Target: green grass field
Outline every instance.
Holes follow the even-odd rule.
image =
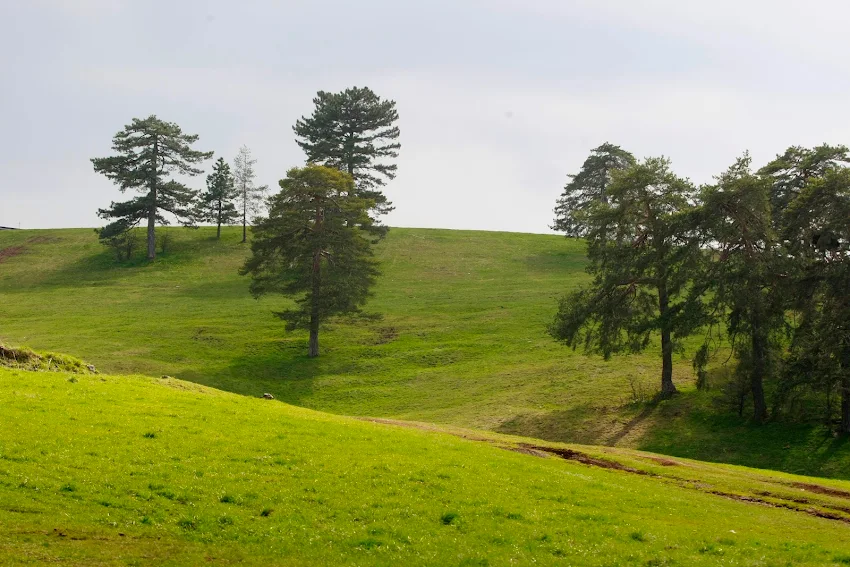
[[[0,370],[0,564],[146,565],[245,564],[270,565],[512,565],[845,565],[850,563],[850,484],[666,458],[625,450],[548,444],[526,439],[427,426],[402,427],[335,416],[272,401],[236,395],[173,379]]]
[[[605,361],[558,345],[544,333],[559,296],[584,280],[584,244],[557,236],[397,228],[378,246],[384,274],[368,309],[384,316],[382,321],[339,320],[322,333],[322,356],[314,361],[306,358],[306,336],[287,333],[270,312],[286,304],[284,298],[251,299],[247,280],[236,273],[247,252],[236,229],[226,229],[220,243],[208,227],[195,231],[173,228],[168,251],[152,265],[140,260],[119,266],[90,230],[0,231],[0,341],[81,356],[107,373],[165,375],[253,397],[268,391],[287,403],[337,414],[395,418],[529,436],[547,440],[638,448],[672,455],[815,475],[850,479],[850,443],[832,438],[821,425],[774,423],[757,427],[718,406],[718,391],[696,392],[688,359],[678,361],[674,377],[683,395],[659,404],[633,403],[629,379],[651,394],[657,387],[660,360],[655,352]]]

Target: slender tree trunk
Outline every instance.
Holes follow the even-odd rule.
[[[157,206],[158,174],[158,139],[154,137],[153,162],[153,178],[151,182],[150,196],[151,200],[149,204],[147,232],[147,256],[148,260],[154,260],[156,255],[155,244],[155,227]]]
[[[221,231],[221,216],[222,216],[221,212],[222,206],[221,201],[218,201],[217,223],[217,239],[220,239]]]
[[[320,292],[321,264],[321,252],[315,252],[313,260],[311,311],[309,335],[309,341],[308,354],[311,358],[319,356],[319,309],[318,300]]]
[[[320,321],[319,302],[321,290],[321,261],[322,253],[321,249],[317,247],[313,252],[311,302],[310,333],[308,354],[311,358],[319,356],[319,325]],[[321,204],[317,204],[314,231],[317,235],[321,234],[323,221],[323,210]]]
[[[244,183],[242,188],[243,206],[243,234],[242,243],[245,243],[247,240],[247,188]]]
[[[842,351],[842,361],[841,368],[842,370],[840,388],[841,388],[841,415],[839,429],[839,433],[843,435],[850,435],[850,344],[845,344]]]
[[[673,349],[670,327],[670,322],[667,317],[669,313],[669,297],[666,289],[666,285],[662,284],[658,287],[659,299],[659,312],[661,320],[662,364],[661,391],[661,397],[668,398],[678,393],[672,379],[673,365],[672,361]]]
[[[755,421],[761,423],[767,418],[767,409],[763,384],[766,369],[767,349],[767,341],[761,332],[760,325],[753,325],[752,336],[752,360],[751,383],[751,390],[753,395],[754,417]]]

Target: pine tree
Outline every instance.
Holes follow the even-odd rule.
[[[784,217],[784,237],[790,248],[790,255],[797,264],[794,295],[798,298],[796,307],[802,314],[803,322],[795,332],[792,348],[792,369],[799,374],[794,381],[799,384],[802,375],[807,375],[814,385],[830,391],[837,387],[841,395],[841,407],[839,432],[850,435],[850,293],[850,173],[850,168],[834,167],[823,172],[822,176],[809,180],[786,210]]]
[[[717,179],[717,183],[703,189],[699,223],[704,244],[709,248],[712,265],[701,273],[701,286],[708,290],[710,311],[722,319],[732,340],[732,348],[737,360],[736,373],[748,379],[753,399],[753,417],[759,423],[768,416],[764,380],[776,374],[781,355],[788,291],[789,259],[773,228],[769,178],[753,174],[750,169],[751,158],[746,154]]]
[[[673,354],[683,339],[697,330],[704,322],[700,301],[689,293],[690,278],[702,261],[697,234],[691,229],[692,213],[690,202],[695,191],[692,185],[671,172],[668,160],[654,158],[615,173],[604,200],[596,200],[581,220],[586,230],[589,264],[587,270],[593,277],[593,283],[563,298],[549,331],[551,335],[574,348],[582,344],[587,352],[600,352],[607,359],[614,353],[643,351],[650,346],[653,333],[658,332],[661,338],[661,395],[668,398],[677,391],[672,379]]]
[[[564,233],[570,237],[583,237],[589,230],[585,218],[589,213],[592,205],[598,202],[608,203],[608,189],[615,171],[628,168],[636,162],[634,156],[620,147],[607,142],[592,150],[590,156],[585,160],[579,173],[569,175],[570,180],[556,204],[554,225],[550,228]]]
[[[378,214],[389,212],[392,206],[380,189],[396,175],[397,165],[391,161],[398,156],[400,131],[396,123],[398,116],[395,101],[383,100],[370,89],[354,87],[339,93],[318,92],[314,100],[315,108],[311,116],[299,119],[293,127],[298,145],[306,152],[308,162],[336,168],[346,172],[355,179],[357,195],[375,202],[372,210]]]
[[[237,195],[236,199],[238,211],[241,216],[243,232],[242,242],[247,242],[247,229],[249,218],[258,215],[261,211],[268,189],[267,185],[255,186],[255,175],[254,166],[257,160],[252,158],[250,149],[243,144],[234,160],[233,171],[234,182]]]
[[[356,194],[351,176],[336,169],[317,165],[308,165],[302,168],[292,168],[280,183],[281,192],[269,199],[269,215],[256,220],[251,246],[252,254],[239,273],[252,276],[250,291],[256,297],[271,293],[280,293],[295,298],[296,307],[276,314],[286,322],[286,330],[309,329],[309,357],[319,355],[319,330],[322,323],[332,316],[359,312],[369,295],[378,274],[377,265],[373,255],[371,234],[374,222],[368,213],[375,203]]]
[[[197,192],[174,180],[165,180],[166,174],[175,173],[192,177],[203,172],[194,166],[212,156],[212,152],[202,152],[191,149],[191,144],[197,141],[199,136],[184,134],[177,124],[162,121],[152,115],[144,119],[135,119],[113,138],[112,149],[118,155],[102,158],[91,158],[95,171],[103,174],[117,185],[122,193],[129,189],[137,190],[141,195],[124,202],[113,202],[108,209],[98,209],[98,215],[103,219],[116,219],[99,231],[101,241],[108,242],[147,220],[147,259],[154,259],[156,254],[155,237],[155,223],[168,224],[167,218],[163,216],[162,211],[170,212],[185,224],[192,224],[195,219],[195,203]]]
[[[240,215],[232,201],[238,196],[238,192],[235,188],[229,165],[220,157],[214,165],[212,173],[207,176],[207,191],[201,195],[202,218],[208,221],[215,222],[217,226],[217,238],[220,239],[222,224],[227,225],[232,224],[239,219]]]

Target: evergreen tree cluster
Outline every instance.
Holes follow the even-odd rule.
[[[354,87],[339,93],[318,92],[313,114],[295,121],[296,142],[306,153],[307,165],[290,169],[280,184],[281,192],[266,200],[267,186],[255,184],[255,160],[246,146],[241,147],[231,167],[222,157],[215,162],[204,192],[193,190],[168,175],[190,177],[202,174],[198,165],[214,154],[192,149],[199,136],[184,134],[179,126],[156,118],[135,119],[113,137],[114,156],[91,159],[94,169],[118,185],[122,193],[131,188],[141,195],[98,211],[99,216],[112,222],[97,231],[103,243],[113,247],[119,260],[131,257],[137,241],[136,227],[147,222],[147,258],[152,261],[156,255],[156,225],[168,225],[169,214],[188,227],[203,221],[216,224],[216,238],[221,238],[221,226],[242,222],[242,242],[247,242],[249,221],[254,223],[251,255],[240,272],[253,278],[249,289],[255,297],[277,292],[293,298],[297,307],[276,313],[290,330],[302,328],[310,331],[308,356],[319,355],[318,333],[321,325],[331,317],[360,312],[379,273],[371,248],[389,230],[377,218],[393,208],[380,189],[397,174],[394,160],[400,148],[395,101],[383,100],[368,88]]]
[[[609,356],[618,353],[639,352],[654,346],[653,336],[660,335],[662,397],[677,393],[672,380],[672,353],[683,350],[685,339],[694,335],[706,337],[694,356],[698,388],[710,387],[710,366],[726,363],[717,354],[731,355],[740,412],[748,399],[756,422],[787,413],[822,416],[841,433],[850,434],[850,152],[845,146],[793,147],[757,171],[752,169],[751,158],[746,153],[712,183],[699,187],[673,173],[669,161],[660,157],[639,161],[617,146],[608,143],[594,149],[578,174],[572,175],[556,205],[554,227],[568,235],[586,237],[592,283],[563,297],[548,331],[565,344]]]

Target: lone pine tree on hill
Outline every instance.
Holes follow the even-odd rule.
[[[276,314],[285,321],[287,330],[309,329],[309,357],[316,357],[319,353],[319,328],[331,316],[359,312],[369,295],[378,274],[377,263],[373,256],[373,220],[367,212],[375,205],[372,200],[358,196],[354,190],[354,182],[350,175],[333,168],[316,165],[308,165],[302,168],[292,168],[280,182],[281,192],[269,199],[268,217],[257,218],[251,244],[252,255],[240,270],[240,274],[252,276],[250,291],[256,298],[268,293],[281,293],[295,298],[296,307]]]
[[[112,202],[109,208],[97,210],[99,217],[113,221],[99,231],[100,239],[106,241],[126,232],[147,220],[147,259],[154,259],[156,254],[155,239],[155,224],[169,224],[162,211],[172,213],[184,224],[192,224],[195,219],[195,204],[197,192],[172,179],[166,179],[167,174],[174,173],[187,176],[197,176],[203,171],[194,166],[211,157],[214,153],[193,150],[190,146],[198,140],[198,135],[184,134],[177,124],[163,121],[152,115],[144,119],[134,118],[131,123],[113,137],[112,148],[117,155],[91,159],[95,171],[103,174],[117,185],[122,193],[131,188],[143,194],[123,202]]]
[[[232,224],[239,219],[239,214],[233,202],[238,195],[229,166],[223,158],[219,158],[214,165],[212,173],[207,176],[207,190],[201,195],[202,218],[208,221],[215,222],[217,227],[217,239],[221,237],[221,226]]]
[[[239,150],[233,164],[233,171],[234,183],[237,194],[236,201],[238,212],[241,216],[243,232],[242,242],[247,242],[247,227],[250,218],[260,213],[268,190],[268,185],[256,186],[255,181],[256,174],[253,168],[257,160],[252,157],[250,149],[243,145]]]
[[[355,181],[357,194],[374,202],[373,211],[378,214],[389,212],[393,206],[379,189],[396,176],[397,166],[392,160],[398,157],[400,132],[396,123],[398,116],[395,101],[383,100],[370,89],[354,87],[339,93],[319,92],[313,101],[315,106],[312,116],[300,118],[293,127],[298,145],[306,152],[308,162],[336,168],[348,173]]]
[[[558,200],[555,209],[555,219],[551,229],[564,233],[570,237],[581,237],[586,235],[589,229],[586,218],[594,203],[608,203],[608,189],[615,171],[628,168],[636,162],[634,156],[620,147],[607,142],[593,149],[578,173],[569,175],[569,181]]]
[[[681,341],[702,325],[701,303],[689,294],[690,275],[697,270],[701,260],[698,238],[690,226],[689,202],[695,190],[690,183],[671,173],[667,159],[652,158],[615,173],[605,199],[588,208],[581,221],[586,230],[589,265],[587,270],[593,277],[593,283],[564,297],[549,330],[552,336],[574,348],[582,344],[587,352],[599,352],[607,359],[613,354],[623,352],[637,353],[649,347],[654,332],[660,332],[662,361],[661,394],[666,398],[678,392],[672,379],[674,350]]]

